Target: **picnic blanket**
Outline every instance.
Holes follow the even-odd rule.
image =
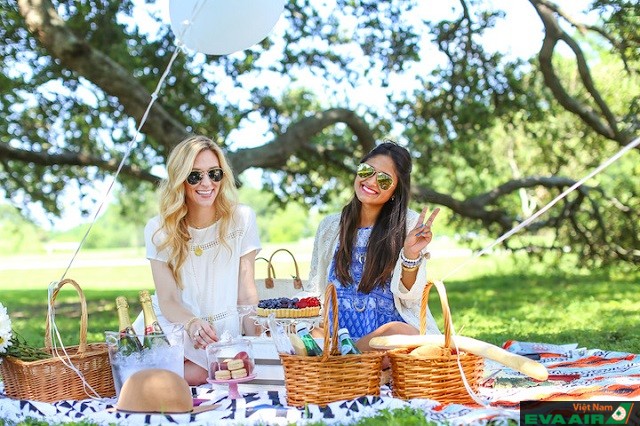
[[[324,407],[311,405],[300,409],[286,406],[286,392],[282,389],[271,390],[265,389],[242,393],[242,398],[230,400],[224,387],[205,385],[192,388],[192,394],[204,404],[217,404],[214,410],[197,414],[163,415],[149,415],[116,413],[105,411],[116,403],[116,399],[89,399],[81,401],[63,401],[52,403],[11,399],[5,396],[0,383],[0,418],[11,424],[30,418],[56,423],[88,421],[98,424],[114,424],[131,425],[146,424],[157,425],[169,423],[201,425],[210,424],[222,425],[227,424],[306,424],[321,421],[327,424],[347,424],[379,414],[381,410],[409,407],[422,411],[426,419],[439,424],[465,425],[504,424],[519,420],[519,402],[526,400],[640,400],[640,355],[636,354],[579,348],[575,346],[560,353],[553,353],[540,349],[526,355],[538,358],[549,370],[549,381],[539,382],[492,362],[487,362],[478,397],[483,404],[469,405],[450,404],[445,406],[433,400],[425,399],[403,400],[392,397],[389,386],[382,386],[381,396],[368,396],[346,401],[339,401]],[[505,346],[510,350],[519,346],[509,341]],[[559,347],[554,345],[537,344],[536,348]]]
[[[544,382],[538,382],[520,374],[513,374],[513,371],[494,366],[494,373],[485,374],[486,378],[480,390],[495,406],[517,408],[520,401],[604,400],[623,399],[640,400],[640,355],[621,352],[607,351],[596,349],[575,348],[559,353],[540,351],[533,354],[538,356],[541,363],[547,367],[549,378]],[[485,370],[490,370],[489,365]]]

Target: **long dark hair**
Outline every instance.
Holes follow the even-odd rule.
[[[383,155],[390,157],[394,163],[398,181],[392,196],[383,206],[374,226],[367,244],[366,257],[363,273],[358,289],[367,294],[377,287],[382,287],[391,276],[406,236],[406,217],[410,193],[412,161],[409,151],[393,142],[386,141],[377,146],[362,158],[360,162],[365,162],[372,157]],[[352,281],[350,270],[353,246],[356,236],[362,204],[355,195],[352,199],[343,209],[341,214],[339,247],[335,259],[336,274],[340,282],[348,286]]]

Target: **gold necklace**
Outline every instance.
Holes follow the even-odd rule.
[[[213,225],[217,220],[218,219],[214,219],[214,220],[207,224],[208,225],[200,226],[196,226],[192,224],[188,223],[189,226],[195,229],[200,230],[207,228]]]
[[[204,251],[203,244],[205,243],[200,244],[196,244],[195,241],[192,244],[192,249],[194,253],[197,256],[201,256],[203,253],[203,249]],[[194,228],[200,230],[205,228],[199,228],[192,226]],[[192,239],[194,239],[193,237],[192,235]]]
[[[200,230],[205,229],[211,226],[217,222],[218,218],[218,216],[216,212],[212,221],[206,225],[201,227],[196,226],[188,222],[187,222],[189,226],[195,229]],[[204,248],[202,244],[197,244],[193,243],[193,249],[194,253],[196,256],[200,256],[203,254]]]
[[[192,238],[191,249],[194,253],[197,256],[201,256],[205,250],[209,249],[216,245],[216,241],[215,240],[206,242],[207,237],[205,233],[204,237],[205,241],[200,243],[195,243],[195,241],[193,241],[193,236]],[[200,236],[201,239],[204,236]]]
[[[192,227],[192,228],[200,230],[203,229],[207,228],[211,226],[218,221],[218,214],[214,212],[214,216],[212,220],[205,225],[203,226],[197,226],[192,223],[188,220],[187,221],[188,226]]]

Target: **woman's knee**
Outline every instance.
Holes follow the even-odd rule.
[[[392,321],[382,326],[381,329],[382,334],[386,335],[397,334],[403,334],[408,335],[413,334],[417,334],[420,332],[416,328],[411,325],[404,322],[398,321]]]
[[[208,374],[207,370],[194,363],[190,361],[186,360],[184,364],[184,377],[187,382],[190,386],[197,386],[203,384],[207,382]]]

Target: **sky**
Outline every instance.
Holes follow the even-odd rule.
[[[485,39],[486,46],[515,57],[530,57],[539,50],[542,40],[542,25],[528,0],[493,0],[489,3],[496,9],[505,10],[506,16]],[[94,200],[86,200],[82,208],[92,213],[83,218],[79,213],[81,209],[71,203],[65,203],[68,207],[63,217],[50,224],[41,208],[34,206],[34,211],[40,212],[36,215],[41,226],[58,230],[68,229],[82,223],[87,223],[91,221],[102,204],[101,213],[103,213],[113,193],[107,198],[107,192],[112,179],[97,185],[94,193]],[[419,22],[426,19],[436,20],[457,15],[454,9],[459,9],[459,2],[455,0],[421,0],[412,17]],[[142,26],[156,26],[155,22],[148,17],[148,8],[155,7],[165,23],[170,24],[172,20],[169,6],[175,2],[183,2],[187,0],[162,0],[153,5],[148,5],[142,0],[138,0],[138,12],[134,20]],[[371,86],[362,85],[355,88],[348,87],[348,97],[356,104],[362,103],[384,105],[387,101],[384,93]],[[560,0],[555,2],[570,15],[580,16],[589,4],[589,0]],[[243,141],[261,142],[255,137],[264,133],[262,129],[246,128],[237,130],[232,136],[238,141],[237,147],[243,146]],[[416,66],[415,72],[423,73],[434,65],[426,61]],[[70,188],[67,195],[70,200],[79,200],[79,189]],[[282,18],[277,21],[272,32],[277,35],[279,27],[286,24]],[[424,39],[424,49],[433,49],[431,41]],[[287,82],[274,82],[274,87],[280,85],[283,90],[286,86]],[[192,50],[187,49],[184,54],[203,55]],[[331,11],[333,2],[329,0],[324,2]],[[401,78],[391,84],[400,85],[404,84]],[[314,80],[305,78],[305,85]],[[231,86],[227,90],[234,90]]]

